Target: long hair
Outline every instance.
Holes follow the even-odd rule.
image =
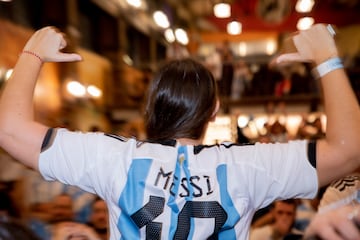
[[[185,59],[172,61],[163,66],[150,84],[149,89],[145,115],[145,121],[147,136],[149,140],[166,140],[180,138],[185,138],[198,139],[202,137],[206,129],[207,124],[211,117],[215,108],[217,99],[217,89],[215,80],[210,71],[201,64],[191,59]]]

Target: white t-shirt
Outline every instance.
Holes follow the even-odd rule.
[[[170,144],[148,143],[100,133],[87,133],[73,132],[63,129],[58,129],[54,140],[50,147],[40,154],[39,169],[46,180],[58,180],[64,183],[77,186],[86,191],[97,194],[107,202],[110,216],[110,239],[206,239],[214,233],[218,233],[218,239],[247,239],[251,220],[256,210],[269,204],[276,199],[315,197],[318,188],[316,170],[310,163],[307,156],[307,141],[295,141],[284,144],[226,145],[202,146],[182,146],[174,141]]]

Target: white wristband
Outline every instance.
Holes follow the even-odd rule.
[[[334,57],[320,64],[313,69],[312,72],[315,78],[320,78],[332,71],[340,68],[344,68],[344,67],[340,58],[338,57]]]

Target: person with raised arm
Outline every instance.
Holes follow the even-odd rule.
[[[39,171],[46,180],[52,181],[57,180],[96,194],[105,200],[109,208],[110,239],[248,239],[251,220],[256,210],[266,206],[277,199],[300,198],[312,198],[316,196],[319,186],[323,186],[359,167],[360,159],[360,113],[358,103],[342,65],[333,37],[326,25],[316,24],[307,30],[301,31],[293,37],[297,52],[280,55],[274,60],[275,64],[298,61],[312,61],[321,79],[327,120],[326,138],[316,141],[299,140],[286,143],[241,145],[227,143],[205,146],[202,142],[209,122],[215,119],[219,106],[216,83],[211,73],[201,64],[191,59],[174,60],[165,64],[158,72],[150,84],[144,117],[145,121],[147,140],[128,139],[123,137],[99,132],[82,133],[43,125],[35,121],[33,115],[33,96],[37,78],[43,64],[49,62],[78,61],[82,58],[78,54],[60,52],[66,45],[63,34],[50,27],[41,28],[30,38],[20,56],[12,74],[3,91],[0,102],[0,146],[22,163]]]

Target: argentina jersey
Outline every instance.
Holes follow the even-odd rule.
[[[175,146],[171,154],[159,154],[164,148],[163,146],[158,149],[158,153],[150,157],[134,158],[128,171],[128,178],[119,200],[119,206],[122,210],[118,223],[118,227],[124,239],[236,239],[234,228],[240,217],[227,190],[227,168],[225,164],[220,164],[216,159],[217,146],[213,146],[196,153],[197,150],[189,146]],[[146,143],[138,149],[139,152],[143,146],[146,150]],[[212,154],[212,157],[206,157],[207,152]],[[165,155],[168,159],[163,159]]]
[[[57,180],[63,183],[76,186],[84,190],[98,195],[106,201],[110,213],[110,239],[229,239],[248,239],[249,229],[254,212],[258,209],[266,206],[277,198],[313,198],[318,191],[316,170],[308,158],[308,141],[295,141],[283,144],[258,144],[242,146],[231,144],[223,144],[211,146],[182,146],[175,142],[164,144],[145,142],[99,133],[91,133],[71,132],[65,129],[58,129],[51,143],[40,155],[39,164],[40,173],[47,180]]]

